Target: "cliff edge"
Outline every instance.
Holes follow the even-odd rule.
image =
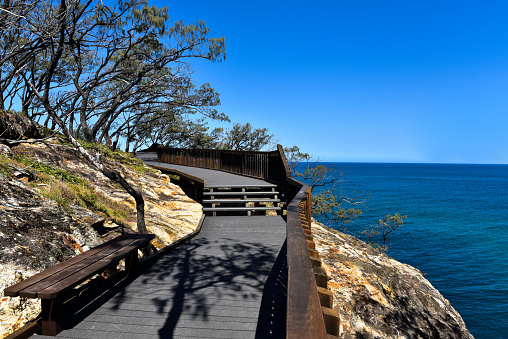
[[[4,288],[123,233],[136,232],[134,200],[125,191],[88,165],[78,152],[55,137],[44,143],[24,144],[9,147],[0,143],[0,339],[38,316],[41,302],[35,299],[3,297]],[[314,240],[330,279],[328,285],[334,294],[334,307],[340,315],[340,338],[472,338],[461,317],[444,297],[429,283],[417,269],[394,260],[354,237],[333,230],[313,221],[312,230]],[[124,154],[117,153],[104,158],[107,166],[115,167],[136,189],[141,189],[144,197],[146,222],[149,232],[156,235],[155,247],[161,248],[195,230],[201,216],[201,206],[186,196],[179,187],[171,183],[169,177]],[[14,116],[6,123],[10,113],[1,111],[0,116],[0,133],[4,138],[19,139],[24,131],[31,131],[26,137],[40,137],[43,132],[40,126],[32,126],[21,117]]]
[[[417,268],[399,262],[353,236],[339,232],[313,220],[312,233],[318,251],[329,278],[328,285],[334,296],[333,308],[338,311],[340,318],[340,338],[473,338],[460,315],[442,295],[431,284]]]

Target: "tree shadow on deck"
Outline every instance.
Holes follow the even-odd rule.
[[[285,337],[286,296],[287,277],[286,258],[286,244],[275,246],[266,246],[258,242],[227,238],[207,239],[198,236],[186,244],[178,248],[141,269],[138,279],[126,279],[80,310],[76,314],[81,321],[103,305],[113,311],[129,307],[138,322],[143,323],[144,316],[151,326],[138,326],[147,337],[178,338],[188,330],[195,336],[205,338],[214,335],[225,338],[229,335],[234,337],[277,338]],[[132,306],[133,302],[139,302],[141,306]]]

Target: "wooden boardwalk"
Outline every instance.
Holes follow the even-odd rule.
[[[285,338],[286,330],[287,269],[286,264],[286,223],[281,216],[223,216],[205,218],[201,231],[197,236],[185,244],[143,266],[138,277],[121,281],[98,297],[68,315],[68,328],[56,337],[65,338],[222,338]],[[208,185],[236,184],[257,186],[267,182],[224,172],[180,166],[191,175],[204,179]],[[152,165],[150,160],[145,158],[146,163]],[[177,165],[163,164],[173,167]]]
[[[285,338],[286,294],[286,276],[285,221],[279,216],[254,216],[250,217],[206,217],[200,234],[190,241],[143,268],[141,274],[136,279],[124,280],[72,316],[72,321],[77,322],[73,327],[60,333],[59,338],[208,338]]]
[[[136,155],[148,165],[163,170],[175,170],[179,172],[183,172],[193,177],[204,179],[204,187],[221,187],[225,185],[230,186],[238,185],[239,186],[249,186],[262,187],[266,185],[270,185],[267,181],[263,180],[215,170],[167,163],[157,162],[157,157],[156,153],[148,152],[145,153],[141,152]]]

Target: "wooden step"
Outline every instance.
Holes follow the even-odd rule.
[[[214,188],[212,189],[221,188],[276,188],[277,186],[278,185],[267,183],[265,184],[258,184],[251,186],[247,186],[243,184],[237,184],[227,185],[223,184],[221,185],[207,185],[203,187],[207,188]]]
[[[279,207],[205,207],[201,209],[204,212],[208,212],[229,211],[265,211],[274,210],[278,211],[282,209]]]
[[[201,202],[206,203],[216,203],[214,204],[221,203],[243,203],[252,202],[257,203],[270,202],[279,203],[281,199],[260,199],[248,198],[246,199],[210,199],[204,200]]]
[[[251,191],[241,192],[221,191],[215,191],[213,192],[203,192],[204,197],[205,196],[250,196],[255,195],[253,196],[268,195],[277,195],[280,193],[276,191]]]

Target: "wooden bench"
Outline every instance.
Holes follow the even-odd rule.
[[[3,295],[13,297],[40,298],[42,305],[42,334],[54,336],[63,330],[63,305],[72,289],[81,283],[111,266],[117,264],[119,260],[125,258],[125,268],[127,276],[133,276],[136,271],[138,260],[138,249],[146,247],[155,236],[151,234],[135,234],[131,235],[123,235],[58,264],[33,276],[5,289]]]

